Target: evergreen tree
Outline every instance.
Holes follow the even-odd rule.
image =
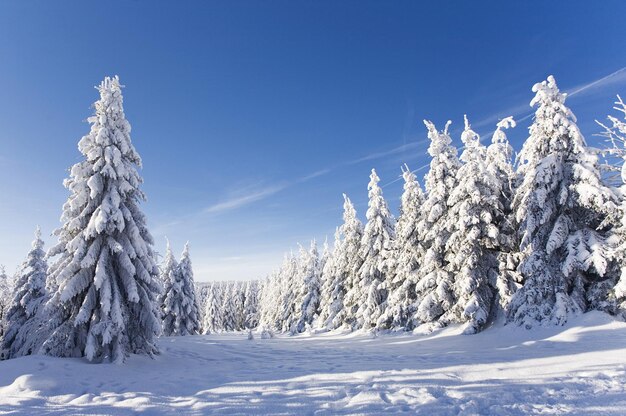
[[[220,287],[218,283],[213,283],[208,287],[207,294],[206,305],[203,324],[202,326],[204,335],[205,334],[215,333],[221,331],[223,327],[220,310],[221,306],[219,291]]]
[[[424,250],[422,244],[422,239],[418,231],[418,227],[421,216],[421,209],[424,203],[424,195],[414,173],[406,165],[402,168],[404,181],[404,191],[401,198],[400,214],[396,227],[396,237],[388,281],[389,294],[385,311],[379,320],[378,326],[382,328],[401,328],[412,329],[416,323],[413,318],[418,306],[415,288],[417,281],[419,265],[424,255]]]
[[[245,287],[245,282],[234,282],[235,294],[234,294],[235,318],[235,330],[239,331],[245,328],[245,318],[244,313],[245,297],[244,293]]]
[[[368,187],[369,201],[366,215],[367,221],[361,243],[361,256],[363,260],[358,275],[358,283],[355,284],[360,290],[354,328],[362,328],[369,329],[375,326],[382,313],[387,294],[386,286],[393,241],[395,237],[394,231],[395,221],[389,210],[386,202],[383,197],[382,190],[378,184],[380,180],[372,168]]]
[[[498,178],[487,168],[486,149],[480,142],[479,136],[472,130],[465,116],[465,129],[461,136],[464,147],[460,160],[462,164],[457,173],[457,183],[448,200],[448,214],[451,220],[451,234],[447,243],[446,254],[448,265],[448,271],[454,280],[454,288],[455,302],[441,319],[442,323],[453,322],[466,323],[464,333],[471,334],[481,330],[490,317],[495,296],[499,262],[498,255],[500,248],[499,240],[500,234],[499,226],[503,221],[503,210],[499,193],[502,188]]]
[[[536,106],[535,119],[529,130],[530,134],[521,151],[518,171],[520,185],[516,192],[513,207],[519,227],[521,260],[519,270],[524,279],[524,284],[511,301],[509,319],[520,325],[531,327],[538,324],[564,324],[569,314],[584,312],[588,305],[588,289],[602,281],[607,267],[606,230],[603,226],[603,219],[615,206],[612,193],[602,182],[598,168],[597,156],[587,148],[585,141],[576,124],[575,116],[564,104],[566,95],[559,92],[555,79],[551,75],[548,80],[534,85],[535,98],[531,102],[531,106]]]
[[[225,284],[223,289],[222,304],[222,327],[224,331],[233,331],[237,330],[237,318],[236,305],[235,301],[237,296],[237,287],[235,282],[230,282]]]
[[[297,290],[299,286],[298,281],[299,276],[298,271],[298,261],[294,255],[290,253],[290,256],[286,257],[280,272],[280,292],[282,301],[279,311],[278,321],[280,326],[280,330],[284,332],[292,331],[294,326],[297,321],[296,317],[296,306],[298,303],[298,298],[299,294]]]
[[[245,293],[244,314],[245,322],[244,329],[252,329],[258,327],[259,321],[258,282],[256,281],[247,281],[245,285]]]
[[[42,319],[36,319],[37,312],[46,299],[45,286],[48,266],[45,257],[40,229],[37,228],[32,246],[16,277],[14,295],[5,317],[5,329],[2,341],[2,358],[11,358],[32,354],[37,346],[37,333],[42,323]]]
[[[495,303],[499,304],[498,315],[507,310],[512,296],[518,288],[522,278],[517,271],[518,260],[515,222],[512,211],[512,206],[514,183],[514,173],[512,162],[513,150],[503,129],[514,128],[516,124],[512,117],[507,117],[498,122],[492,138],[492,142],[487,149],[487,172],[494,177],[493,188],[495,195],[499,195],[499,202],[502,212],[498,220],[499,234],[498,240],[500,251],[498,255],[499,264],[498,278],[496,284],[497,289]]]
[[[303,332],[307,327],[311,325],[318,314],[320,299],[320,261],[316,241],[312,240],[309,252],[305,254],[301,265],[302,275],[300,292],[303,296],[299,306],[299,320],[297,324],[297,332]]]
[[[69,179],[64,184],[72,193],[63,209],[63,226],[55,232],[60,241],[49,254],[61,256],[51,269],[52,288],[58,286],[49,304],[51,335],[41,348],[44,353],[56,356],[84,356],[89,360],[104,360],[123,361],[129,353],[157,353],[156,337],[160,332],[160,321],[155,300],[161,290],[157,277],[158,272],[152,247],[153,241],[146,226],[146,220],[138,205],[145,197],[139,186],[143,182],[136,169],[141,166],[141,160],[130,140],[130,125],[124,116],[121,86],[117,77],[107,78],[99,85],[100,100],[95,103],[95,114],[87,120],[91,123],[91,132],[80,140],[78,147],[85,159],[72,167]]]
[[[427,197],[422,208],[423,214],[419,222],[418,231],[423,239],[424,248],[426,252],[418,273],[418,282],[416,286],[416,297],[420,302],[414,317],[416,322],[432,323],[438,320],[445,311],[449,310],[454,302],[454,295],[453,276],[449,273],[445,258],[446,248],[452,227],[452,219],[449,214],[447,202],[450,195],[457,186],[457,173],[460,166],[456,148],[451,145],[451,139],[448,132],[449,120],[442,132],[438,132],[432,122],[424,121],[428,131],[428,136],[431,141],[428,151],[432,158],[429,171],[425,179],[425,185]]]
[[[327,241],[325,241],[323,251],[322,258],[320,262],[321,274],[321,281],[319,313],[315,326],[319,328],[325,328],[330,311],[330,305],[332,301],[332,291],[336,276],[336,269],[334,255],[334,251],[331,252]],[[339,229],[337,227],[335,234],[335,240],[334,247],[337,247],[340,243]]]
[[[335,247],[334,258],[336,270],[331,295],[331,301],[329,305],[326,326],[330,329],[335,329],[343,325],[353,325],[355,314],[359,306],[360,292],[360,287],[354,285],[362,262],[360,252],[363,233],[363,227],[361,222],[358,218],[354,206],[348,197],[344,194],[344,204],[343,223],[340,229],[341,243]]]
[[[604,129],[602,135],[609,139],[612,147],[609,151],[621,161],[621,172],[619,184],[614,191],[619,204],[612,222],[615,223],[610,239],[611,250],[610,252],[613,263],[610,268],[613,279],[607,279],[611,284],[608,290],[608,294],[603,304],[602,300],[596,302],[597,306],[626,318],[626,163],[623,162],[626,158],[626,121],[611,115],[607,117],[610,124],[606,125],[599,123]],[[618,94],[614,109],[622,113],[626,120],[626,105]]]
[[[0,328],[2,323],[4,316],[11,303],[12,291],[12,285],[9,277],[6,272],[5,266],[0,265]]]
[[[181,303],[183,316],[185,320],[185,333],[191,335],[198,334],[200,331],[199,308],[196,296],[194,279],[192,266],[189,251],[189,243],[186,243],[184,247],[178,267],[179,267],[179,272],[182,283],[182,293],[184,297]]]
[[[181,304],[185,298],[183,291],[183,284],[178,264],[173,253],[168,240],[165,256],[161,268],[160,278],[164,289],[163,290],[160,303],[162,316],[162,331],[164,336],[186,335],[186,329],[184,313],[184,309]]]

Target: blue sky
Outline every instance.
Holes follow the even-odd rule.
[[[341,221],[343,191],[352,198],[362,218],[366,210],[369,169],[377,168],[387,200],[396,213],[401,190],[400,165],[406,162],[413,170],[428,163],[426,133],[421,119],[428,118],[441,127],[451,118],[457,145],[464,113],[487,142],[498,119],[512,114],[519,119],[530,113],[531,86],[552,73],[563,90],[575,92],[568,100],[589,143],[597,143],[595,119],[604,119],[618,93],[626,96],[626,1],[501,2],[333,2],[319,1],[129,2],[36,2],[0,1],[0,262],[12,272],[27,252],[37,223],[46,235],[56,229],[67,192],[61,185],[69,167],[81,159],[75,144],[90,129],[85,121],[98,94],[94,88],[104,76],[118,74],[125,85],[125,110],[133,129],[133,140],[144,161],[145,191],[150,199],[143,205],[160,252],[167,235],[178,252],[189,239],[197,280],[247,279],[261,277],[280,263],[284,252],[312,239],[330,238]],[[517,150],[527,134],[528,118],[508,134]]]

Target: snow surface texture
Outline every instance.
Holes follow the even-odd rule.
[[[460,335],[461,326],[452,326],[427,336],[396,334],[375,337],[359,332],[349,334],[329,333],[262,339],[258,334],[250,341],[246,332],[222,335],[160,338],[162,354],[154,361],[146,356],[132,355],[124,365],[91,365],[84,359],[31,356],[0,362],[0,414],[198,414],[285,414],[310,415],[407,413],[423,415],[623,415],[626,408],[626,324],[599,312],[591,312],[572,319],[566,326],[527,331],[512,325],[494,328],[470,337]]]

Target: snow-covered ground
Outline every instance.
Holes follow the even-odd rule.
[[[478,335],[462,336],[457,328],[449,328],[429,336],[399,334],[375,337],[365,334],[323,334],[248,340],[245,334],[162,338],[162,354],[155,360],[134,355],[123,365],[88,363],[84,360],[34,356],[0,362],[0,414],[151,414],[386,414],[406,412],[427,415],[524,415],[531,414],[626,415],[626,325],[600,313],[589,313],[574,320],[565,327],[529,331],[511,327],[490,329]]]

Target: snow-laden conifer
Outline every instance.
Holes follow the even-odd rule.
[[[4,334],[2,340],[2,358],[12,358],[32,354],[38,346],[40,334],[40,328],[45,321],[36,316],[46,297],[45,287],[48,267],[45,257],[44,246],[39,228],[37,228],[32,246],[24,262],[21,266],[16,276],[13,298],[4,317]]]
[[[415,325],[414,317],[417,307],[417,300],[415,286],[417,282],[419,265],[424,255],[424,251],[418,227],[421,216],[421,210],[424,203],[424,195],[415,175],[405,164],[402,168],[404,183],[404,189],[401,199],[400,214],[396,226],[396,237],[390,270],[390,279],[388,279],[388,292],[387,305],[383,314],[379,320],[378,326],[382,328],[401,328],[412,329]]]
[[[454,289],[453,276],[447,271],[446,248],[452,227],[452,219],[449,214],[447,202],[450,195],[457,186],[457,174],[460,164],[457,155],[457,150],[452,144],[448,131],[451,121],[447,122],[443,131],[438,131],[432,122],[424,121],[428,131],[428,136],[431,142],[428,151],[432,158],[429,171],[425,179],[425,186],[427,197],[422,208],[422,215],[419,222],[418,231],[422,237],[424,247],[426,251],[418,272],[418,281],[416,285],[416,297],[421,301],[413,318],[418,322],[428,323],[435,322],[445,311],[450,309],[454,301]]]
[[[183,304],[186,300],[183,281],[180,272],[179,265],[172,251],[169,241],[168,240],[165,254],[161,268],[161,280],[163,287],[163,291],[161,301],[162,325],[163,335],[168,336],[187,335],[185,308]]]
[[[233,331],[237,330],[237,319],[238,321],[237,313],[236,300],[238,293],[236,282],[229,282],[223,286],[222,309],[222,327],[224,331]]]
[[[12,297],[12,285],[11,280],[7,274],[5,266],[0,265],[0,323],[1,325],[4,316],[11,303]]]
[[[196,298],[194,278],[191,260],[189,250],[189,243],[186,243],[182,252],[180,261],[178,265],[180,278],[182,282],[182,293],[184,297],[181,304],[185,321],[185,330],[186,334],[191,335],[198,334],[200,330],[199,313],[199,306]]]
[[[216,283],[212,283],[208,288],[205,306],[204,319],[202,327],[204,334],[216,333],[222,330],[223,326],[221,316],[221,305],[219,292],[220,286]]]
[[[309,250],[301,260],[300,269],[301,267],[300,292],[302,295],[298,311],[299,319],[296,327],[297,332],[303,332],[311,325],[317,316],[319,311],[321,278],[320,263],[316,240],[313,240]]]
[[[321,274],[321,282],[320,297],[319,314],[315,324],[316,327],[322,329],[326,327],[326,320],[328,319],[329,309],[332,299],[332,290],[335,279],[336,271],[334,256],[334,251],[331,251],[327,242],[325,240],[322,257],[320,262]],[[335,233],[335,240],[334,247],[339,246],[339,229],[337,226]]]
[[[252,329],[257,327],[259,323],[258,285],[258,281],[247,281],[245,284],[245,291],[244,295],[245,299],[244,308],[244,329]]]
[[[63,209],[63,226],[55,232],[60,242],[50,250],[50,256],[61,255],[51,268],[51,287],[57,287],[49,305],[52,334],[42,347],[42,352],[56,356],[85,356],[89,361],[112,360],[120,363],[129,353],[142,353],[153,354],[157,352],[156,338],[160,331],[160,321],[155,300],[161,289],[157,278],[158,270],[155,264],[152,246],[153,241],[147,228],[144,214],[140,210],[139,203],[146,198],[138,186],[143,182],[137,170],[141,165],[141,160],[130,140],[130,125],[124,115],[121,86],[117,77],[107,78],[99,85],[100,100],[95,103],[95,114],[88,119],[91,124],[91,131],[79,141],[78,147],[85,159],[71,167],[70,177],[64,182],[71,194]]]
[[[492,137],[492,142],[487,148],[487,170],[495,179],[493,191],[498,196],[502,210],[501,216],[498,220],[499,235],[498,239],[499,245],[498,261],[499,260],[496,297],[495,301],[498,305],[498,316],[507,309],[512,296],[521,282],[521,277],[517,271],[518,259],[515,222],[512,211],[512,205],[515,175],[512,163],[513,151],[504,130],[515,127],[516,123],[512,117],[506,117],[497,123],[497,127]]]
[[[344,194],[344,204],[343,223],[340,228],[341,243],[334,250],[335,274],[334,281],[332,285],[331,300],[328,307],[328,317],[325,325],[330,329],[335,329],[343,325],[350,325],[354,322],[361,291],[360,287],[356,286],[358,272],[362,263],[361,254],[361,242],[363,234],[363,226],[350,199]]]
[[[501,189],[500,178],[495,176],[487,167],[486,153],[487,149],[480,142],[479,136],[472,130],[466,116],[465,127],[461,137],[465,149],[460,158],[462,165],[457,172],[457,183],[448,200],[448,215],[451,220],[451,234],[447,243],[446,254],[448,271],[454,280],[454,303],[442,318],[442,321],[465,323],[464,333],[469,334],[478,332],[484,327],[491,315],[494,302],[499,270],[498,256],[500,249],[500,233],[499,226],[503,221],[503,209],[500,196]]]
[[[516,191],[513,208],[519,227],[521,259],[519,270],[524,279],[523,287],[515,294],[511,302],[509,319],[528,328],[538,324],[564,324],[570,314],[585,312],[589,302],[587,290],[602,281],[607,267],[606,231],[602,224],[607,212],[614,210],[613,194],[603,183],[599,173],[597,156],[588,147],[576,124],[576,116],[564,105],[566,94],[560,93],[553,76],[544,81],[532,87],[536,95],[530,105],[536,108],[534,121],[529,130],[529,135],[519,156],[520,164],[518,169],[519,187]]]
[[[620,160],[621,168],[620,183],[614,191],[619,204],[615,214],[617,218],[613,219],[615,225],[611,233],[610,241],[611,249],[611,257],[614,261],[612,268],[613,280],[608,290],[608,294],[604,300],[605,305],[602,305],[602,301],[596,302],[603,309],[626,316],[626,162],[626,121],[609,114],[607,124],[598,123],[605,129],[602,135],[609,139],[611,146],[611,153]],[[619,95],[613,109],[623,114],[623,118],[626,119],[626,104]],[[603,294],[606,290],[601,290]]]
[[[383,197],[382,190],[378,184],[380,180],[374,169],[372,169],[368,186],[369,201],[366,216],[367,220],[362,237],[360,255],[363,260],[358,273],[358,277],[353,286],[358,287],[357,308],[353,328],[359,328],[370,329],[375,326],[383,312],[387,294],[386,286],[393,242],[395,236],[394,231],[395,221]]]

